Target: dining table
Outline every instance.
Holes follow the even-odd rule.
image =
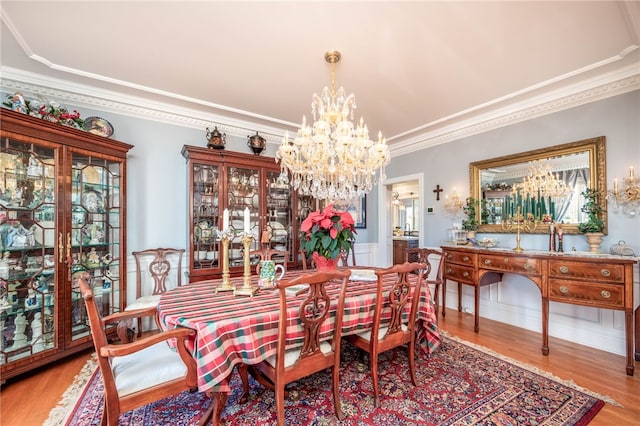
[[[229,383],[234,366],[244,367],[259,363],[276,354],[279,314],[279,292],[274,289],[261,288],[254,296],[240,296],[231,291],[216,291],[223,280],[216,279],[191,283],[162,293],[158,307],[158,316],[161,329],[168,330],[184,326],[196,331],[195,336],[186,343],[196,362],[198,373],[198,390],[213,396],[214,423],[219,418],[231,389]],[[352,273],[346,294],[342,330],[343,335],[359,333],[370,328],[373,321],[377,283],[375,276]],[[417,342],[422,353],[427,356],[440,345],[436,314],[428,284],[422,285],[416,322]],[[334,326],[336,302],[330,306],[330,319],[322,331],[328,339]],[[326,284],[327,293],[336,301],[342,283],[335,281]],[[283,280],[295,278],[311,271],[298,270],[285,272]],[[392,275],[384,277],[383,288],[390,288],[396,278]],[[243,287],[243,276],[230,279],[232,287]],[[289,295],[293,306],[294,298],[305,297],[303,293]],[[300,333],[299,337],[302,342],[302,331],[292,327],[290,333]],[[252,276],[252,285],[257,286],[259,276]],[[359,267],[354,272],[362,271],[363,267]]]

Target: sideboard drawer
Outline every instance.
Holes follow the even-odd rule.
[[[620,285],[600,283],[588,283],[569,280],[554,279],[550,279],[549,292],[549,300],[557,301],[567,303],[574,303],[596,307],[624,309],[624,286]]]
[[[453,264],[445,263],[444,278],[452,280],[460,283],[475,284],[474,277],[474,268]]]
[[[541,271],[541,260],[533,258],[505,256],[497,254],[493,255],[479,254],[478,267],[483,269],[487,269],[508,272],[519,273],[529,275],[540,275]]]
[[[624,265],[620,264],[608,264],[584,262],[557,260],[549,260],[549,277],[555,277],[610,282],[624,282]]]
[[[462,265],[475,266],[477,255],[475,254],[463,252],[455,252],[445,251],[444,255],[446,262],[458,264]]]

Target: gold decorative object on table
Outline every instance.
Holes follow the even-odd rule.
[[[518,205],[515,213],[510,216],[507,216],[502,223],[502,228],[506,231],[511,231],[515,229],[517,234],[516,238],[517,244],[514,251],[519,253],[525,251],[521,246],[521,237],[520,233],[522,229],[531,232],[535,230],[537,226],[537,221],[534,219],[532,214],[526,215],[522,214],[520,205]]]
[[[252,234],[244,231],[243,235],[242,240],[244,248],[244,265],[243,286],[234,288],[234,296],[253,296],[260,288],[252,286],[251,279],[251,275],[250,254],[249,256],[251,242],[254,238]]]
[[[235,289],[230,283],[229,260],[229,243],[233,235],[228,229],[224,229],[220,234],[220,239],[222,247],[222,265],[223,269],[222,276],[222,283],[216,288],[215,292],[234,291]]]

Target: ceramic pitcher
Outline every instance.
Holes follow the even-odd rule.
[[[277,266],[273,260],[260,260],[260,271],[259,286],[264,287],[275,287],[276,281],[281,279],[285,273],[283,265],[279,264]],[[278,276],[278,271],[280,272]]]

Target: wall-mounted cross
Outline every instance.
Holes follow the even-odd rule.
[[[436,200],[439,201],[440,199],[440,193],[444,191],[442,190],[444,189],[440,188],[439,183],[437,186],[436,184],[436,189],[433,190],[434,193],[436,193]]]

